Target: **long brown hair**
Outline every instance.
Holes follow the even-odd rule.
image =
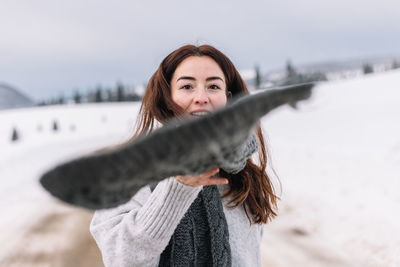
[[[233,97],[240,94],[248,94],[249,92],[243,80],[231,61],[221,52],[212,46],[206,45],[197,46],[191,45],[185,45],[174,51],[163,60],[158,68],[149,81],[144,95],[138,117],[134,139],[139,136],[150,133],[155,128],[155,122],[165,123],[169,120],[182,114],[182,109],[172,101],[170,83],[173,74],[179,64],[185,59],[191,56],[208,56],[215,60],[222,70],[225,76],[227,90],[231,93]],[[257,224],[266,223],[271,219],[276,216],[277,202],[278,197],[274,194],[274,188],[269,176],[266,174],[267,160],[267,153],[261,128],[258,126],[256,129],[256,134],[258,138],[259,148],[258,154],[259,158],[259,165],[254,164],[252,159],[248,159],[245,168],[237,174],[233,174],[227,173],[221,170],[220,175],[229,179],[229,189],[222,197],[231,196],[230,206],[235,207],[243,205],[249,221]],[[250,220],[249,212],[252,218]]]

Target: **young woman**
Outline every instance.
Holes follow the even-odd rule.
[[[186,175],[167,177],[158,184],[143,188],[127,203],[116,208],[95,212],[90,229],[102,253],[105,266],[261,266],[260,245],[264,224],[275,216],[277,198],[274,192],[272,184],[266,172],[267,155],[260,126],[255,133],[257,146],[249,149],[258,150],[258,165],[249,157],[240,168],[230,169],[219,168],[210,170],[198,176]],[[195,119],[225,106],[230,99],[236,95],[248,92],[246,86],[231,61],[221,52],[209,45],[196,46],[186,45],[174,51],[165,58],[149,81],[141,106],[135,137],[149,133],[157,127],[157,123],[163,124],[172,118]]]

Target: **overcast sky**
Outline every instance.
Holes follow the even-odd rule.
[[[168,53],[184,44],[191,43],[199,44],[208,43],[214,45],[231,58],[238,69],[249,69],[259,64],[263,72],[282,67],[289,58],[296,64],[372,56],[400,55],[400,0],[346,0],[324,1],[318,0],[286,1],[256,1],[252,0],[232,1],[215,0],[191,1],[169,0],[165,1],[143,0],[106,0],[70,0],[66,1],[44,0],[0,0],[0,81],[16,87],[35,99],[70,95],[75,89],[84,90],[97,85],[112,86],[118,81],[132,86],[145,83]]]

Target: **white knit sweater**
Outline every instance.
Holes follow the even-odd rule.
[[[158,266],[159,258],[161,254],[166,247],[177,226],[192,203],[196,198],[202,187],[193,187],[185,185],[171,177],[160,182],[152,193],[147,185],[143,188],[127,203],[112,209],[96,211],[90,226],[90,230],[101,251],[105,267],[146,266]],[[233,209],[226,206],[229,199],[223,198],[224,211],[228,226],[232,260],[232,266],[245,267],[256,267],[261,266],[260,247],[263,226],[258,224],[250,224],[242,206]],[[226,189],[227,185],[218,185],[221,196]]]

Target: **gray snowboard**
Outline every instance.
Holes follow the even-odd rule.
[[[266,91],[238,98],[222,109],[201,118],[190,120],[173,121],[148,135],[140,138],[135,141],[118,148],[89,155],[61,164],[43,175],[40,180],[43,187],[56,197],[68,203],[91,209],[111,208],[126,202],[142,187],[171,176],[189,174],[199,174],[216,167],[223,167],[231,162],[237,162],[245,159],[250,155],[243,155],[241,148],[250,137],[260,118],[275,108],[287,103],[293,106],[300,100],[309,99],[314,83],[308,83]]]

